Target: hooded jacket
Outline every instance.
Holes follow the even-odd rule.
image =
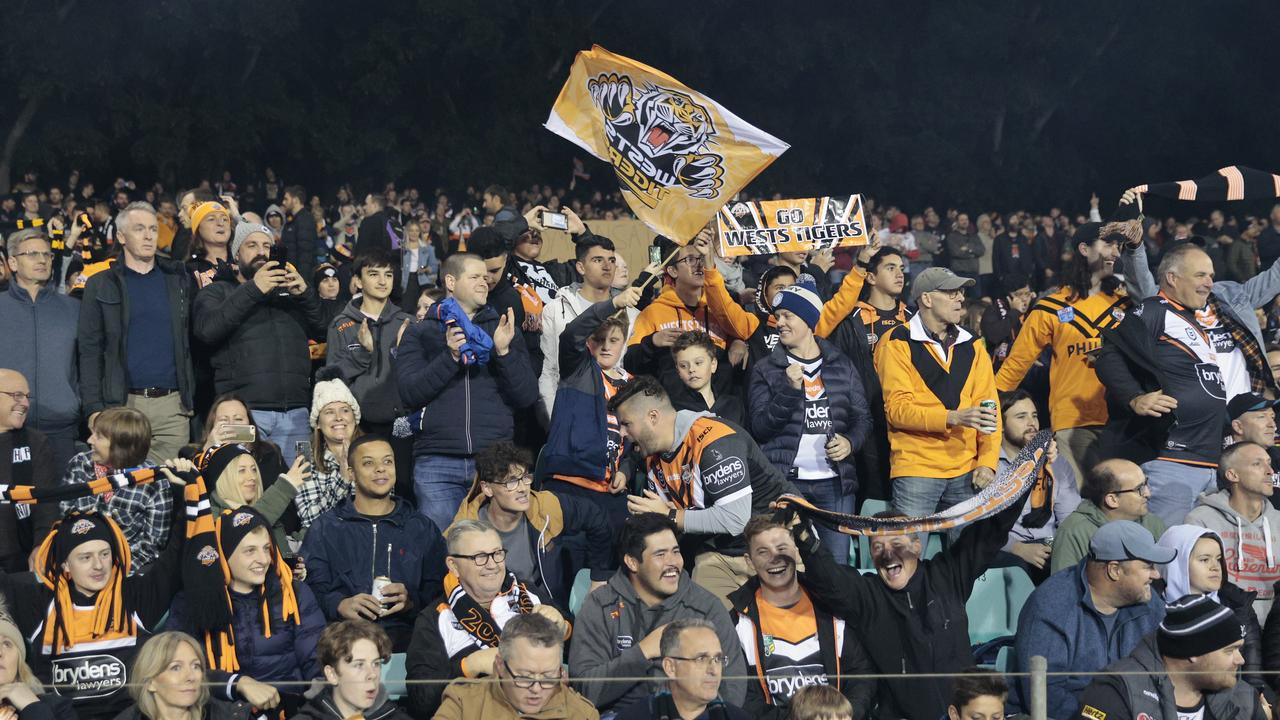
[[[598,708],[618,712],[637,701],[644,702],[650,695],[650,683],[607,682],[608,678],[659,676],[656,662],[645,658],[639,644],[655,629],[678,619],[696,618],[708,620],[714,624],[721,646],[731,658],[723,673],[723,677],[743,677],[746,671],[744,655],[730,650],[738,647],[737,633],[731,619],[719,598],[697,585],[682,571],[676,592],[651,608],[639,599],[624,566],[605,585],[587,595],[576,617],[574,637],[569,649],[569,670],[576,689]],[[725,680],[721,686],[721,698],[733,705],[741,705],[746,693],[746,682],[739,680]]]
[[[801,688],[815,681],[825,681],[840,691],[851,704],[854,718],[866,717],[875,688],[875,681],[846,679],[839,676],[873,673],[873,667],[855,631],[845,619],[834,616],[821,605],[813,603],[821,668],[804,667],[802,673],[798,667],[793,676],[767,677],[761,661],[775,651],[777,639],[764,635],[760,625],[758,592],[760,585],[758,578],[752,577],[746,584],[730,594],[739,642],[745,653],[749,674],[754,674],[759,681],[749,683],[743,708],[750,716],[759,720],[787,720],[790,706],[790,700],[774,698],[774,683],[788,680],[795,676]],[[802,590],[807,583],[805,574],[797,571],[797,578]],[[803,653],[808,646],[797,647]],[[793,698],[797,688],[788,695]]]
[[[567,587],[561,548],[555,541],[566,533],[583,533],[587,543],[587,566],[590,570],[591,580],[602,582],[608,580],[611,574],[609,566],[612,555],[613,532],[596,504],[574,496],[554,494],[550,491],[530,491],[530,507],[524,512],[530,545],[534,548],[539,583],[527,585],[530,590],[544,601],[555,605],[564,613],[568,608],[568,598],[562,590]],[[469,497],[460,507],[453,521],[479,519],[480,510],[489,504],[490,499],[474,487]]]
[[[1031,656],[1042,655],[1048,661],[1047,716],[1060,720],[1075,717],[1079,710],[1079,693],[1089,682],[1089,674],[1129,655],[1144,637],[1155,631],[1165,614],[1165,600],[1153,589],[1147,602],[1122,607],[1116,610],[1110,633],[1092,599],[1085,572],[1087,561],[1082,561],[1077,566],[1054,574],[1032,593],[1020,614],[1015,639],[1016,672],[1029,673]],[[1017,678],[1011,703],[1025,712],[1030,708],[1030,674]]]
[[[39,290],[35,300],[14,280],[10,280],[8,289],[0,293],[0,336],[6,340],[0,344],[0,367],[16,370],[27,379],[31,394],[29,416],[26,427],[40,429],[49,434],[78,430],[80,411],[76,347],[80,301],[61,294],[50,283]]]
[[[1195,507],[1187,514],[1185,522],[1215,531],[1222,540],[1224,547],[1224,558],[1230,580],[1244,590],[1256,592],[1257,596],[1253,606],[1259,618],[1267,618],[1274,599],[1274,585],[1280,578],[1280,512],[1268,502],[1262,502],[1263,512],[1255,521],[1244,518],[1229,505],[1229,493],[1226,489],[1201,495]]]
[[[1226,555],[1222,552],[1221,589],[1208,595],[1234,612],[1236,618],[1245,629],[1245,641],[1241,651],[1245,664],[1241,669],[1242,677],[1260,692],[1266,693],[1269,698],[1274,697],[1270,688],[1258,672],[1262,669],[1262,629],[1253,608],[1256,593],[1243,590],[1227,580]],[[1177,554],[1172,562],[1160,567],[1161,579],[1153,581],[1153,589],[1158,590],[1168,605],[1189,594],[1199,594],[1191,588],[1188,567],[1195,544],[1203,537],[1212,537],[1223,551],[1222,541],[1216,532],[1194,525],[1176,525],[1167,529],[1158,541],[1159,545],[1177,550]]]
[[[1084,707],[1081,716],[1088,718],[1102,718],[1106,720],[1133,720],[1139,718],[1159,718],[1169,720],[1179,718],[1173,688],[1153,638],[1147,638],[1126,658],[1107,666],[1106,671],[1125,674],[1100,675],[1081,693],[1080,702]],[[1204,720],[1261,720],[1264,716],[1257,700],[1257,694],[1249,684],[1238,681],[1233,688],[1204,694]],[[1049,717],[1064,718],[1068,715],[1055,715],[1050,705]]]
[[[295,581],[294,590],[296,594],[301,624],[282,619],[281,599],[278,594],[268,600],[272,631],[269,636],[265,632],[262,621],[262,606],[259,592],[241,593],[228,590],[232,603],[232,624],[239,663],[239,673],[265,683],[306,681],[321,675],[315,652],[318,639],[327,623],[314,595],[304,583]],[[180,630],[198,638],[204,635],[193,625],[189,616],[189,603],[184,590],[174,598],[166,628]],[[298,686],[281,686],[281,692],[298,692]]]
[[[749,329],[739,334],[734,328],[741,323],[727,313],[712,309],[705,290],[694,307],[687,306],[677,293],[674,286],[667,286],[659,296],[635,318],[624,359],[626,370],[636,374],[648,374],[658,378],[667,386],[669,380],[679,381],[669,348],[654,346],[652,335],[660,329],[674,329],[681,332],[696,331],[708,333],[718,348],[724,349],[732,339],[750,337]],[[744,317],[749,317],[745,310],[734,304]],[[715,271],[707,269],[706,275]]]
[[[323,332],[321,307],[314,288],[309,287],[300,295],[287,298],[265,295],[252,280],[241,283],[233,276],[223,276],[196,294],[194,331],[197,338],[213,348],[212,362],[216,393],[240,393],[253,409],[279,411],[309,407],[312,398],[309,338]]]
[[[836,563],[821,544],[815,531],[796,539],[812,598],[847,620],[862,640],[877,674],[955,673],[973,665],[965,606],[977,579],[993,564],[1023,506],[1017,500],[1001,512],[968,525],[948,551],[930,559],[922,559],[903,590],[893,590],[877,575],[862,575],[858,569]],[[880,717],[935,720],[945,714],[951,688],[949,676],[880,682],[876,691]]]
[[[441,705],[434,715],[432,720],[597,720],[600,714],[591,703],[576,691],[564,685],[557,686],[541,711],[531,714],[522,713],[512,706],[503,693],[500,684],[492,682],[477,683],[458,679],[445,688]]]
[[[448,348],[442,323],[432,319],[408,326],[396,351],[395,368],[401,402],[408,408],[425,408],[426,417],[434,419],[414,442],[415,456],[433,454],[472,456],[499,440],[512,438],[514,430],[514,412],[532,405],[537,399],[537,382],[519,327],[515,333],[506,356],[493,352],[487,364],[465,366],[454,360]],[[475,313],[472,323],[491,337],[499,322],[499,314],[487,305]]]
[[[542,315],[542,331],[540,337],[543,363],[538,383],[539,394],[545,414],[549,417],[554,407],[557,388],[562,378],[567,375],[560,366],[560,353],[561,335],[571,322],[594,304],[580,295],[581,283],[575,283],[569,287],[561,289],[557,296],[545,305]],[[628,308],[626,315],[628,322],[627,337],[631,335],[631,329],[639,313],[635,308]],[[610,294],[610,299],[619,292],[614,290]]]
[[[1098,528],[1111,520],[1092,501],[1085,499],[1080,501],[1076,508],[1058,527],[1053,540],[1050,573],[1056,573],[1076,565],[1088,555],[1091,538]],[[1155,513],[1149,513],[1137,522],[1152,533],[1153,540],[1161,537],[1165,530],[1165,523]]]
[[[306,693],[307,701],[290,720],[350,720],[339,711],[332,697],[332,686],[325,684],[318,684]],[[411,720],[411,716],[398,705],[389,699],[385,685],[380,684],[378,693],[371,707],[358,715],[365,720]]]
[[[755,437],[765,439],[760,448],[779,471],[789,474],[792,470],[807,421],[808,405],[804,389],[794,389],[786,375],[792,361],[786,347],[779,346],[753,368],[749,391],[751,428]],[[845,437],[851,444],[851,452],[843,461],[829,462],[832,474],[840,477],[843,495],[855,493],[858,487],[854,456],[863,445],[871,429],[871,418],[862,384],[852,362],[832,344],[821,338],[814,338],[819,348],[821,362],[820,375],[830,420],[828,435],[837,434]]]
[[[341,379],[348,385],[359,404],[363,419],[371,423],[384,424],[390,423],[403,414],[391,354],[397,343],[400,327],[412,317],[388,300],[377,319],[368,319],[361,309],[361,299],[355,298],[347,304],[329,328],[327,335],[327,366],[337,367],[341,372]],[[367,351],[358,340],[361,326],[367,320],[375,351]]]
[[[305,561],[306,583],[314,593],[328,621],[339,621],[338,605],[343,599],[362,593],[370,593],[374,576],[383,575],[406,586],[411,604],[405,611],[379,618],[378,624],[388,632],[397,648],[403,647],[410,633],[416,613],[442,592],[443,558],[447,553],[440,530],[430,521],[398,497],[393,512],[375,519],[357,512],[352,498],[321,515],[311,525],[300,551]]]

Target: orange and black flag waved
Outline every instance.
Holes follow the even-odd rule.
[[[545,126],[613,166],[631,211],[654,231],[682,245],[690,241],[727,202],[790,146],[749,124],[713,100],[659,70],[595,46],[591,50],[579,52]]]

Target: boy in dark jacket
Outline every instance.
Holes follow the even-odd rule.
[[[310,438],[308,411],[311,399],[311,374],[308,339],[323,332],[321,309],[317,295],[294,266],[268,259],[274,240],[269,227],[243,222],[237,229],[229,251],[237,266],[236,276],[223,275],[197,294],[194,312],[196,338],[214,348],[212,361],[217,394],[236,392],[248,402],[260,431],[259,440],[269,440],[280,447],[286,465],[293,463],[296,442]]]
[[[382,683],[380,669],[392,653],[392,643],[380,627],[364,620],[347,620],[328,626],[321,635],[317,648],[317,660],[324,672],[325,686],[308,692],[308,701],[297,714],[292,716],[294,720],[346,720],[357,716],[367,720],[409,720],[410,716],[395,703],[388,699],[386,688]]]
[[[395,365],[401,399],[407,408],[424,408],[424,426],[416,439],[414,477],[420,511],[440,527],[448,526],[465,496],[474,472],[474,455],[496,441],[514,437],[513,413],[537,401],[537,383],[511,308],[501,317],[489,306],[485,264],[475,255],[460,253],[448,257],[441,268],[449,298],[438,305],[459,315],[443,320],[430,317],[408,328],[397,351]]]

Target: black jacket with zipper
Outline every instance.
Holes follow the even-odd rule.
[[[77,341],[80,369],[79,376],[82,414],[86,417],[107,408],[126,404],[129,390],[126,343],[130,310],[125,278],[125,264],[122,260],[87,280],[81,303]],[[181,263],[157,259],[155,269],[164,275],[170,311],[170,327],[175,355],[174,362],[182,408],[193,409],[195,382],[189,340],[195,292],[194,280]]]
[[[349,387],[360,406],[362,420],[380,424],[390,423],[403,414],[390,353],[396,346],[401,326],[412,318],[388,300],[378,318],[370,319],[361,311],[361,299],[357,298],[350,301],[329,327],[327,337],[327,366],[336,366],[341,372],[341,378]],[[359,335],[362,324],[367,321],[375,350],[368,351],[360,344]]]
[[[324,333],[320,303],[314,289],[309,286],[301,295],[285,297],[263,293],[252,280],[237,284],[233,277],[223,277],[199,292],[195,305],[195,333],[198,339],[213,348],[212,363],[217,394],[236,392],[244,397],[251,409],[280,411],[310,407],[312,396],[308,339]]]

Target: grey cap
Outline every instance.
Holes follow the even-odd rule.
[[[921,272],[915,279],[912,285],[911,294],[912,302],[917,304],[919,298],[924,292],[939,291],[949,291],[969,287],[975,285],[975,280],[958,276],[948,268],[942,267],[930,267]]]
[[[259,223],[241,222],[236,226],[231,244],[229,248],[230,252],[230,259],[233,264],[236,260],[239,248],[249,235],[256,233],[261,233],[265,235],[274,242],[274,235],[272,230],[267,226]]]
[[[1126,520],[1115,520],[1102,525],[1095,533],[1090,542],[1090,559],[1103,562],[1137,560],[1160,564],[1165,564],[1173,561],[1177,554],[1177,549],[1159,546],[1149,531],[1137,523]]]

